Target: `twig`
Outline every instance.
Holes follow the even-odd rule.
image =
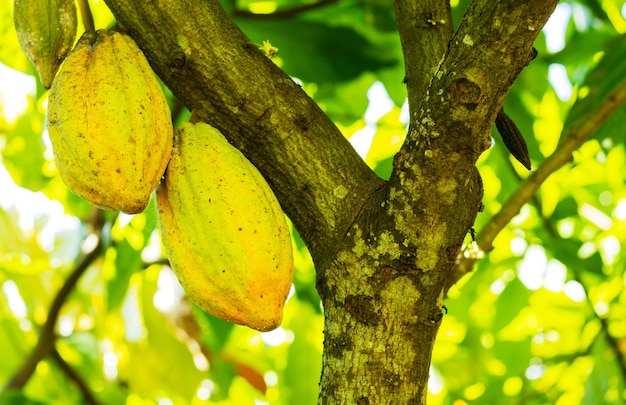
[[[587,293],[585,293],[585,298],[595,318],[599,321],[607,343],[614,353],[616,357],[616,361],[621,373],[622,380],[626,382],[626,362],[624,362],[624,354],[620,348],[619,342],[610,334],[607,320],[598,314],[592,301]],[[586,292],[588,290],[582,279],[579,269],[573,269],[574,278],[583,288]],[[597,339],[593,340],[597,342]]]
[[[305,12],[324,7],[338,2],[338,0],[322,0],[314,3],[296,6],[278,10],[272,13],[263,14],[259,13],[254,13],[247,10],[235,9],[233,13],[234,17],[262,20],[267,20],[289,18]]]
[[[562,138],[563,140],[549,157],[541,163],[539,167],[526,178],[509,198],[498,213],[494,215],[481,231],[477,234],[476,241],[478,245],[485,253],[493,250],[493,241],[499,233],[520,211],[523,205],[533,198],[539,188],[548,177],[572,159],[572,153],[594,134],[617,109],[626,102],[626,80],[621,85],[600,103],[584,122],[571,126]],[[471,271],[477,259],[462,257],[450,272],[444,291],[446,293],[462,276]]]
[[[21,389],[28,381],[34,372],[38,363],[53,350],[56,337],[54,331],[55,325],[61,308],[80,277],[95,259],[99,257],[101,253],[102,241],[101,235],[102,223],[102,213],[99,211],[97,215],[91,220],[94,225],[94,232],[98,237],[98,243],[91,251],[83,255],[77,263],[75,268],[67,279],[62,287],[57,294],[49,310],[47,319],[43,326],[37,343],[33,348],[30,354],[4,387],[5,390],[10,389]]]
[[[100,403],[95,397],[83,379],[61,356],[57,349],[53,347],[52,351],[51,356],[65,374],[76,384],[78,388],[81,392],[84,398],[84,403],[91,405],[99,405]]]
[[[170,262],[168,258],[163,258],[158,260],[149,262],[143,262],[142,265],[142,269],[144,269],[144,270],[153,265],[170,266]]]

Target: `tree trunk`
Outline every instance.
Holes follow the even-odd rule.
[[[390,180],[379,179],[362,161],[336,127],[300,87],[269,60],[237,28],[216,0],[196,2],[165,0],[145,2],[106,0],[121,28],[131,35],[143,50],[156,73],[180,100],[193,112],[193,118],[214,125],[260,169],[306,243],[316,265],[318,290],[323,302],[325,318],[324,359],[319,403],[329,404],[425,404],[431,354],[440,321],[445,280],[460,251],[461,244],[481,205],[482,185],[474,162],[490,144],[490,129],[512,83],[532,57],[532,44],[558,1],[475,0],[470,6],[454,37],[448,2],[396,0],[396,15],[404,51],[411,120],[406,140],[396,157]]]

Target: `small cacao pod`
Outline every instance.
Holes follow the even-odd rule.
[[[48,109],[48,129],[59,174],[67,186],[74,192],[98,207],[133,214],[143,211],[149,202],[150,196],[160,181],[170,157],[173,139],[173,129],[167,102],[160,86],[143,54],[131,37],[117,32],[100,30],[96,32],[85,32],[62,66],[50,89]]]
[[[279,203],[269,186],[256,168],[214,128],[204,123],[193,124],[185,123],[175,132],[173,153],[163,181],[156,191],[159,223],[162,239],[172,267],[189,298],[209,313],[226,320],[262,331],[268,331],[280,326],[284,304],[292,282],[294,267],[290,233]]]
[[[496,127],[502,138],[505,145],[514,158],[524,166],[527,170],[531,170],[531,162],[527,145],[523,136],[513,120],[501,109],[498,114],[496,120]]]
[[[76,37],[77,23],[77,15],[74,0],[14,0],[14,23],[20,47],[28,58],[35,66],[45,88],[49,89],[58,70],[60,65],[71,50]]]

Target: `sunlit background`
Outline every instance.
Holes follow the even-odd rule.
[[[451,371],[451,359],[470,369],[475,358],[462,343],[474,340],[487,352],[504,340],[498,355],[483,355],[484,367],[490,375],[502,377],[500,389],[505,398],[513,398],[524,392],[528,397],[527,381],[537,381],[533,388],[544,394],[555,384],[561,384],[559,404],[581,403],[586,387],[571,387],[585,381],[594,366],[590,353],[572,357],[577,367],[567,367],[567,356],[546,366],[541,353],[549,357],[556,346],[590,344],[604,324],[588,322],[589,315],[584,308],[589,300],[598,319],[608,319],[612,299],[621,302],[620,310],[626,311],[623,276],[604,289],[591,289],[572,276],[572,269],[548,250],[538,234],[528,231],[542,222],[535,207],[526,205],[500,238],[507,246],[490,254],[488,261],[501,270],[490,274],[479,265],[480,275],[466,278],[450,292],[450,314],[445,317],[433,359],[430,386],[432,403],[476,403],[489,388],[480,373],[469,371],[463,376]],[[148,364],[155,360],[144,343],[151,330],[169,331],[168,340],[182,342],[191,363],[178,365],[197,369],[190,381],[198,381],[195,400],[210,400],[220,382],[201,373],[226,363],[244,368],[245,357],[263,352],[273,360],[249,366],[260,370],[266,392],[260,396],[249,379],[241,378],[232,381],[227,403],[291,403],[279,388],[290,350],[314,350],[309,361],[321,361],[322,316],[291,292],[283,327],[264,334],[238,328],[226,345],[231,358],[214,363],[198,342],[203,341],[182,326],[156,326],[161,313],[174,324],[189,315],[189,307],[180,308],[184,294],[173,273],[166,267],[153,265],[132,276],[117,318],[103,314],[106,297],[99,272],[88,272],[77,295],[84,303],[71,302],[58,319],[61,352],[77,364],[81,364],[79,353],[73,346],[90,345],[100,351],[86,364],[100,364],[105,379],[116,382],[122,372],[135,391],[126,398],[126,404],[155,403],[165,405],[185,402],[166,390],[151,394],[149,382],[127,376],[129,364],[123,365],[130,352]],[[21,285],[37,274],[50,281],[39,285],[59,287],[60,281],[50,270],[65,272],[76,256],[76,247],[87,243],[80,218],[67,213],[64,203],[18,185],[2,163],[0,167],[0,230],[0,283],[9,316],[16,319],[27,341],[15,346],[26,349],[36,341],[37,325],[44,322],[48,309],[31,296],[38,292],[29,290],[27,298]],[[579,203],[576,211],[586,226],[565,215],[553,224],[562,239],[580,233],[587,242],[571,253],[585,259],[599,253],[604,270],[594,268],[593,273],[624,272],[623,231],[626,214],[626,196],[623,184],[616,184],[616,192],[604,188],[588,203]],[[391,156],[401,145],[408,120],[407,106],[394,102],[381,81],[375,81],[367,90],[368,105],[363,118],[351,125],[339,125],[360,155],[373,167]],[[547,77],[556,97],[546,94],[542,100],[532,100],[536,120],[529,126],[539,140],[537,150],[546,155],[555,147],[567,109],[572,105],[585,72],[573,71],[556,60],[548,66]],[[11,129],[25,113],[45,114],[45,97],[38,101],[35,77],[0,64],[0,106],[5,128]],[[567,29],[584,32],[598,23],[589,10],[577,4],[560,3],[544,30],[546,52],[557,55],[567,44]],[[121,214],[111,230],[112,237],[139,246],[143,263],[154,263],[163,257],[156,231],[145,239],[141,231],[152,218],[144,215],[132,216]],[[496,212],[501,203],[500,190],[506,187],[489,164],[493,148],[478,163],[485,182],[486,217]],[[583,146],[579,155],[581,163],[590,158],[604,165],[610,158],[612,167],[624,171],[623,152],[606,152],[609,140]],[[529,363],[512,366],[516,361],[499,357],[508,343],[528,338],[534,349]],[[601,2],[615,33],[626,33],[626,4],[616,1]],[[299,283],[313,285],[314,276],[309,256],[299,240],[294,242]],[[606,380],[605,396],[594,403],[626,403],[623,384],[614,376]],[[549,303],[568,311],[580,311],[570,326],[546,326],[562,313],[552,309],[541,310]],[[620,313],[610,329],[626,353],[626,313]],[[51,146],[44,129],[44,171],[55,174]],[[496,313],[493,307],[508,289],[513,304],[509,310]],[[113,276],[115,258],[107,258],[101,269],[106,283]],[[251,11],[275,8],[274,2],[249,2]],[[543,196],[542,206],[558,207],[561,196]],[[7,137],[0,133],[0,149],[27,147],[16,143],[7,144]],[[152,309],[146,307],[145,293],[152,282]],[[45,362],[36,373],[47,377],[53,372]],[[97,330],[95,342],[80,342],[93,329]],[[182,355],[174,350],[160,361],[174,361]],[[523,368],[523,374],[509,375],[511,367]],[[303,82],[303,88],[315,94],[316,86]],[[556,176],[554,182],[569,181],[566,174]],[[531,398],[506,403],[538,403]],[[301,332],[306,343],[296,345]],[[308,376],[315,390],[316,376]],[[40,292],[49,298],[55,291]],[[608,233],[599,239],[594,236],[604,231]],[[101,382],[93,390],[104,390]],[[201,325],[199,333],[211,328]],[[121,347],[120,338],[129,343]],[[544,187],[557,186],[549,181]],[[510,343],[510,351],[519,347]]]

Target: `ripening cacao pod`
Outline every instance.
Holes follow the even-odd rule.
[[[77,15],[74,0],[14,0],[14,23],[20,47],[31,62],[35,65],[44,87],[48,89],[51,85],[60,65],[71,50],[76,37],[77,21]]]
[[[143,211],[148,203],[152,192],[160,181],[170,157],[173,139],[173,129],[167,102],[160,86],[143,54],[131,38],[118,32],[100,30],[96,32],[85,32],[62,66],[50,89],[48,109],[48,129],[58,170],[62,179],[71,190],[98,207],[133,214]]]
[[[204,123],[193,124],[185,123],[175,132],[173,153],[163,181],[156,191],[159,223],[162,239],[172,267],[189,298],[209,313],[226,320],[262,331],[268,331],[280,326],[284,304],[292,282],[294,266],[290,234],[283,212],[274,194],[258,170],[214,128]]]

